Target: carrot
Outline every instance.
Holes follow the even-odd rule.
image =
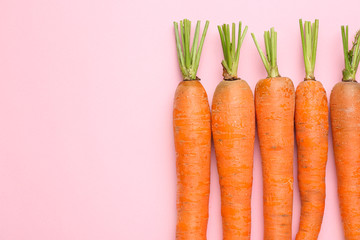
[[[253,33],[252,36],[268,74],[267,78],[259,81],[256,86],[255,93],[255,102],[256,116],[261,155],[262,159],[263,183],[264,223],[264,239],[269,240],[291,239],[293,194],[293,165],[294,143],[294,118],[295,98],[294,85],[290,79],[279,75],[278,68],[276,61],[277,49],[277,34],[272,27],[271,31],[266,31],[264,35],[267,57],[263,53]]]
[[[210,167],[211,135],[210,112],[208,98],[206,92],[196,75],[199,64],[202,49],[209,23],[207,20],[198,48],[198,44],[200,25],[200,21],[197,22],[193,43],[190,52],[190,42],[191,22],[186,19],[180,22],[181,43],[180,41],[178,24],[174,22],[177,50],[180,67],[184,80],[177,87],[174,100],[173,113],[173,126],[176,155],[177,187],[177,215],[176,240],[205,240],[206,236],[208,217],[208,208],[210,185]]]
[[[251,199],[253,168],[253,156],[255,133],[255,111],[253,94],[247,82],[237,77],[237,72],[241,45],[247,32],[247,25],[242,34],[240,21],[239,26],[237,49],[235,39],[235,23],[232,24],[232,39],[230,43],[230,32],[228,24],[224,24],[222,27],[218,26],[223,49],[224,59],[222,62],[224,79],[218,85],[215,91],[212,104],[212,128],[221,192],[221,206],[223,229],[223,239],[250,239],[251,225]]]
[[[360,85],[355,79],[356,72],[360,61],[360,31],[357,32],[352,49],[349,52],[348,41],[348,25],[345,29],[342,25],[342,35],[345,65],[343,72],[343,77],[342,81],[336,84],[331,92],[330,101],[330,113],[332,126],[333,142],[338,184],[338,191],[341,213],[345,236],[346,240],[360,239],[360,147]]]
[[[316,240],[319,234],[323,218],[325,203],[325,178],[328,147],[328,106],[326,92],[320,81],[315,80],[314,73],[317,45],[319,21],[316,19],[312,26],[310,21],[306,21],[304,27],[301,19],[299,20],[303,51],[306,75],[304,81],[300,83],[296,90],[295,119],[296,134],[298,169],[298,178],[301,200],[301,213],[299,230],[296,236],[296,240]]]

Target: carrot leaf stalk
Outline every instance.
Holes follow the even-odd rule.
[[[360,59],[360,49],[359,47],[360,43],[359,39],[360,35],[360,30],[357,32],[351,50],[349,50],[348,41],[348,26],[341,26],[342,38],[345,63],[345,68],[343,71],[343,81],[355,81],[355,77],[359,63]]]
[[[305,21],[305,22],[304,26],[301,18],[299,21],[301,35],[302,45],[304,60],[306,76],[305,79],[309,79],[314,80],[315,78],[314,73],[316,56],[318,37],[319,21],[317,18],[313,24],[312,25],[310,21]]]
[[[240,53],[240,49],[244,39],[247,32],[248,27],[246,25],[242,33],[242,24],[243,23],[239,22],[238,34],[237,45],[236,44],[236,34],[235,27],[236,29],[235,23],[232,23],[232,27],[231,40],[230,39],[230,29],[229,24],[223,24],[222,26],[218,26],[218,30],[220,35],[224,58],[222,61],[222,64],[224,68],[224,72],[223,74],[225,79],[237,79],[237,73]]]
[[[179,27],[177,22],[174,22],[175,34],[177,53],[180,67],[184,80],[193,80],[198,79],[196,75],[198,68],[201,54],[205,38],[209,23],[209,21],[206,21],[205,25],[200,42],[199,44],[200,21],[197,21],[192,47],[190,45],[191,21],[185,19],[182,21],[180,21],[180,38],[179,35]]]
[[[256,46],[261,58],[264,65],[268,74],[268,77],[280,77],[278,70],[277,61],[277,32],[275,32],[274,28],[270,28],[272,29],[269,31],[265,31],[264,33],[264,37],[266,52],[266,57],[265,55],[261,49],[253,33],[251,34]]]

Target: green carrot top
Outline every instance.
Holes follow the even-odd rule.
[[[224,79],[238,79],[237,73],[239,61],[240,51],[241,46],[247,32],[248,27],[246,25],[242,33],[241,27],[243,23],[239,22],[237,45],[236,44],[235,27],[235,23],[232,23],[232,27],[231,40],[230,39],[230,33],[229,24],[223,24],[222,27],[218,26],[223,52],[224,58],[222,61],[223,69],[224,69],[223,73]]]
[[[359,63],[360,59],[360,49],[359,47],[360,43],[359,39],[360,35],[360,30],[357,32],[351,50],[349,50],[348,41],[348,27],[347,25],[345,30],[345,26],[341,26],[341,27],[343,46],[345,65],[345,67],[343,71],[343,81],[355,81],[355,77]]]
[[[272,29],[269,31],[265,31],[264,33],[264,37],[266,52],[266,57],[265,55],[261,49],[253,33],[251,34],[256,46],[261,58],[264,65],[268,74],[268,77],[278,77],[280,76],[278,71],[277,60],[277,32],[275,32],[274,28],[270,28]]]
[[[303,54],[306,74],[305,79],[308,79],[315,80],[314,72],[315,66],[316,55],[318,38],[319,20],[317,18],[313,24],[312,25],[310,21],[305,21],[305,25],[303,25],[302,20],[301,18],[299,21],[300,29],[302,44]],[[304,31],[305,28],[305,33]]]
[[[199,44],[200,21],[197,21],[192,47],[190,47],[190,43],[191,23],[192,22],[187,19],[182,20],[184,21],[180,21],[180,30],[181,40],[180,42],[178,22],[174,22],[176,43],[177,49],[177,53],[180,67],[184,80],[193,80],[198,79],[196,75],[198,68],[201,54],[205,38],[209,23],[209,21],[206,21],[205,25],[200,42]]]

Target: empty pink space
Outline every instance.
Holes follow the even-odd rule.
[[[176,53],[173,21],[184,19],[210,21],[198,73],[211,101],[216,86],[222,78],[222,51],[216,25],[241,21],[250,27],[241,50],[238,74],[248,82],[252,90],[259,79],[266,77],[266,73],[250,35],[253,31],[263,47],[262,32],[274,26],[278,33],[278,62],[280,74],[291,78],[296,86],[304,79],[304,72],[298,19],[310,20],[319,19],[320,23],[317,60],[315,72],[316,78],[323,83],[329,97],[332,87],[342,78],[343,58],[340,25],[349,24],[351,39],[360,26],[358,10],[360,5],[359,1],[289,1],[285,0],[267,1],[224,1],[108,0],[36,0],[30,1],[2,0],[0,7],[0,240],[167,240],[175,238],[176,211],[176,187],[175,154],[172,129],[172,108],[174,92],[181,79]],[[324,219],[319,240],[343,239],[336,188],[336,176],[332,145],[330,140],[327,170],[327,195]],[[263,238],[261,158],[257,139],[254,157],[254,176],[252,206],[252,239],[259,240]],[[212,153],[210,212],[208,228],[208,240],[222,240],[220,206],[220,194],[215,157]],[[297,182],[294,184],[293,238],[298,230],[300,203]]]

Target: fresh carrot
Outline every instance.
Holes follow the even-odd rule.
[[[223,49],[224,59],[222,62],[224,79],[219,83],[215,91],[212,104],[212,129],[220,183],[221,191],[221,207],[223,227],[223,239],[250,239],[251,225],[251,199],[253,168],[253,156],[255,133],[255,111],[253,94],[247,82],[237,77],[237,73],[240,51],[241,46],[247,31],[247,25],[242,33],[241,23],[240,21],[238,33],[237,46],[235,40],[235,23],[232,24],[232,40],[230,40],[230,32],[229,25],[218,26]]]
[[[256,116],[261,155],[262,159],[263,183],[264,225],[264,239],[269,240],[291,239],[293,195],[293,165],[294,143],[294,122],[295,94],[293,82],[288,78],[279,76],[277,61],[277,34],[272,27],[271,31],[264,32],[265,45],[267,56],[262,51],[253,33],[252,36],[264,65],[268,74],[267,78],[259,81],[256,86],[255,93],[255,102]]]
[[[360,85],[355,79],[356,72],[360,61],[360,31],[357,32],[353,45],[350,51],[348,44],[348,26],[341,26],[345,64],[343,72],[343,77],[342,81],[336,84],[331,92],[330,101],[330,112],[332,128],[333,143],[338,183],[338,192],[342,219],[346,240],[360,239],[360,147]]]
[[[176,90],[173,109],[173,125],[176,155],[177,187],[177,215],[176,240],[205,240],[206,236],[208,217],[208,207],[210,187],[210,167],[211,135],[210,112],[207,94],[205,90],[196,75],[205,38],[209,23],[207,20],[202,35],[201,40],[198,47],[200,25],[200,21],[197,22],[195,33],[191,50],[190,49],[190,42],[191,22],[186,19],[180,22],[180,28],[181,40],[180,42],[178,23],[174,22],[176,42],[179,62],[184,81],[179,84]]]
[[[328,147],[328,103],[325,89],[320,82],[315,80],[314,74],[316,55],[319,21],[317,20],[313,23],[306,21],[304,27],[301,19],[299,20],[303,51],[305,68],[306,75],[304,81],[300,83],[296,90],[295,119],[297,148],[298,172],[298,178],[301,200],[301,213],[299,230],[296,236],[296,240],[316,240],[319,234],[323,218],[325,203],[325,178]]]

